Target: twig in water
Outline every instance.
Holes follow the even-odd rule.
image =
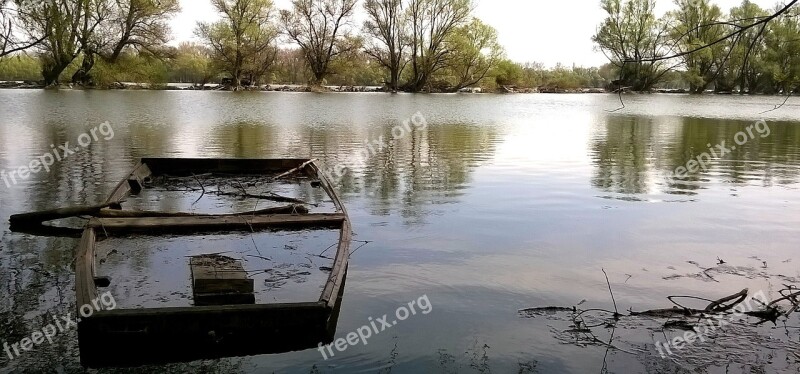
[[[202,190],[200,197],[191,205],[193,206],[202,199],[202,198],[206,192],[206,191],[201,181],[193,174],[192,175],[197,182],[200,186]]]
[[[272,259],[266,257],[254,255],[247,255],[244,257],[251,257],[265,260],[269,261],[272,261]]]
[[[368,244],[369,244],[373,241],[363,241],[363,244],[351,252],[350,257],[351,257],[360,249]]]
[[[608,278],[607,274],[604,269],[601,269],[603,272],[605,276],[610,294],[611,294],[611,296],[615,311],[615,316],[613,317],[618,320],[620,315],[619,315],[617,306],[612,289],[610,285],[610,282]]]
[[[322,252],[317,256],[319,257],[323,257],[324,253],[328,251],[330,249],[338,244],[339,243],[335,243],[333,244],[328,247]]]

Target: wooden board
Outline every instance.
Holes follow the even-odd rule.
[[[105,232],[126,233],[135,232],[154,235],[179,231],[187,231],[198,232],[220,230],[251,231],[256,228],[273,227],[307,228],[338,227],[347,219],[346,215],[341,213],[319,214],[297,215],[283,214],[264,216],[203,216],[181,217],[155,217],[133,218],[92,218],[89,223],[89,227],[102,228]]]
[[[229,257],[218,255],[204,255],[190,258],[190,264],[194,302],[196,306],[213,305],[255,304],[254,289],[254,279],[249,279],[241,262]]]
[[[142,158],[141,163],[148,165],[154,175],[189,176],[193,174],[214,173],[239,174],[278,174],[298,167],[304,163],[310,161],[309,159],[214,159],[192,158]]]

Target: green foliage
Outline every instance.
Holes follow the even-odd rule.
[[[674,0],[678,9],[667,15],[674,27],[670,30],[670,37],[675,43],[679,52],[687,52],[696,51],[682,57],[686,70],[685,78],[689,83],[691,92],[702,92],[712,83],[724,60],[727,55],[727,51],[724,43],[720,43],[704,49],[698,49],[722,38],[728,30],[721,22],[723,18],[722,12],[718,6],[711,4],[710,0]]]
[[[275,59],[277,30],[270,20],[273,7],[271,0],[212,0],[212,4],[222,16],[221,20],[214,23],[198,23],[196,33],[210,49],[213,63],[215,68],[228,74],[233,81],[233,85],[236,90],[241,86],[242,79],[246,78],[252,83],[258,82],[267,72]]]
[[[504,59],[495,66],[491,75],[493,75],[497,84],[501,86],[516,86],[521,84],[524,71],[521,65],[507,59]]]
[[[450,85],[449,90],[454,91],[479,84],[488,74],[504,57],[504,50],[498,41],[497,31],[492,27],[473,17],[471,22],[457,28],[445,39],[449,50],[443,77]]]
[[[667,40],[666,22],[655,17],[655,0],[623,0],[601,0],[601,6],[607,14],[597,33],[592,39],[611,61],[620,68],[620,84],[638,91],[648,90],[657,83],[667,69],[662,61],[647,61],[647,56],[654,57],[660,55],[665,47]]]
[[[19,54],[15,55],[8,55],[0,58],[0,80],[7,81],[23,81],[21,80],[36,81],[41,80],[41,67],[37,58],[24,54]]]
[[[169,77],[171,82],[202,84],[206,84],[219,74],[218,70],[212,62],[210,56],[211,52],[207,48],[203,46],[191,43],[181,43],[174,53],[175,57],[170,61],[169,68]]]
[[[765,48],[763,52],[763,63],[762,67],[767,85],[764,89],[771,92],[792,92],[800,86],[800,19],[796,17],[782,17],[770,23],[764,38]]]
[[[165,62],[151,55],[143,54],[130,54],[126,53],[121,55],[115,63],[111,63],[99,60],[95,67],[93,77],[96,85],[103,88],[112,86],[114,83],[121,82],[146,83],[153,85],[162,85],[168,83],[168,67]]]

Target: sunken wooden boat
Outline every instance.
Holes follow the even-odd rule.
[[[114,274],[97,275],[97,268],[107,253],[98,253],[98,242],[133,236],[161,237],[170,236],[196,237],[203,235],[240,232],[246,235],[297,230],[327,230],[339,233],[330,267],[325,267],[327,279],[318,298],[300,302],[274,303],[255,303],[252,295],[253,281],[247,277],[240,262],[213,253],[191,259],[193,298],[192,305],[173,307],[119,308],[95,311],[88,318],[81,318],[78,325],[81,363],[88,367],[131,366],[212,358],[278,353],[313,348],[333,340],[344,288],[352,233],[347,211],[315,159],[203,159],[143,158],[117,186],[104,203],[91,207],[71,208],[19,215],[12,218],[12,225],[26,226],[80,214],[89,216],[76,251],[76,300],[79,316],[82,306],[96,304],[102,297],[102,289],[115,282]],[[154,195],[191,191],[201,199],[205,196],[250,198],[257,201],[268,200],[285,205],[260,209],[256,206],[236,210],[219,203],[211,204],[211,212],[160,211],[139,200],[164,178],[194,185],[191,189],[161,191]],[[296,178],[307,188],[324,191],[333,212],[311,212],[300,199],[273,194],[259,194],[237,181],[233,191],[226,191],[221,187],[213,191],[211,184],[219,184],[219,179],[235,179],[243,176],[271,181]]]

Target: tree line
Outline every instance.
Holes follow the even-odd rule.
[[[290,9],[276,9],[271,0],[210,0],[221,19],[214,23],[198,22],[194,33],[203,43],[170,47],[168,20],[180,11],[178,0],[0,0],[0,57],[11,54],[23,59],[17,52],[31,50],[40,65],[41,76],[45,85],[55,85],[65,80],[65,71],[70,73],[68,80],[73,84],[94,85],[95,77],[134,60],[146,60],[152,65],[166,65],[166,69],[149,73],[170,75],[170,70],[192,70],[192,79],[205,83],[223,74],[233,88],[267,82],[281,72],[302,76],[311,85],[321,85],[353,69],[364,69],[362,80],[380,76],[380,83],[390,89],[416,92],[425,90],[454,91],[480,83],[504,57],[504,51],[498,42],[496,30],[473,16],[472,0],[293,0]],[[353,15],[359,5],[368,17],[362,26],[354,24]],[[296,71],[298,61],[302,61],[302,71]]]
[[[216,23],[198,22],[194,31],[200,43],[169,44],[169,20],[180,11],[178,0],[0,0],[0,79],[38,79],[48,86],[66,82],[86,86],[102,86],[121,81],[164,83],[170,81],[203,84],[222,81],[232,89],[271,83],[287,83],[317,85],[378,85],[392,91],[454,92],[467,87],[522,86],[548,90],[600,87],[645,91],[657,87],[688,87],[691,92],[789,92],[797,90],[800,79],[800,19],[794,6],[798,0],[766,10],[747,0],[725,13],[710,0],[673,0],[676,9],[659,18],[655,14],[656,0],[599,0],[607,15],[592,38],[598,48],[609,58],[610,64],[597,68],[565,67],[545,68],[540,64],[522,64],[507,60],[495,29],[474,16],[473,0],[293,0],[289,9],[277,9],[271,0],[210,0],[220,17]],[[355,24],[354,13],[359,9],[367,17],[363,24]]]
[[[659,18],[655,15],[656,0],[601,0],[601,5],[607,15],[593,39],[599,49],[609,58],[617,73],[616,84],[618,88],[628,88],[638,91],[646,91],[662,82],[670,71],[680,70],[690,91],[697,94],[711,89],[717,92],[764,93],[790,93],[798,90],[800,82],[800,15],[796,6],[797,0],[778,4],[772,9],[763,9],[749,0],[725,12],[710,0],[674,0],[676,9]]]

